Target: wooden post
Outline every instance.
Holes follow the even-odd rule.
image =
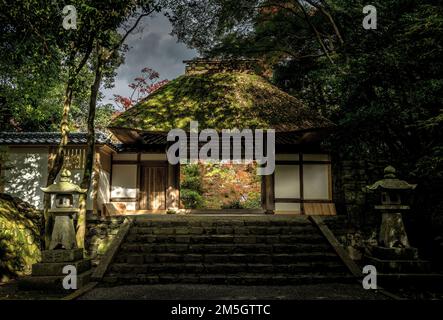
[[[179,184],[180,166],[179,164],[175,165],[168,164],[167,182],[166,203],[166,209],[175,211],[179,209]]]
[[[272,175],[268,175],[264,176],[264,201],[265,201],[264,205],[265,213],[268,214],[274,214],[275,207],[275,203],[274,182],[274,174],[270,174]]]

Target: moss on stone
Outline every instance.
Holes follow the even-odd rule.
[[[32,265],[40,260],[40,236],[42,213],[20,199],[4,194],[0,194],[0,282],[12,277],[29,273]]]
[[[258,75],[238,72],[221,72],[223,73],[183,75],[165,85],[156,91],[139,104],[124,112],[111,123],[110,128],[116,128],[133,129],[154,132],[165,132],[175,128],[188,129],[190,120],[195,120],[199,122],[200,129],[207,128],[221,129],[238,128],[273,128],[278,131],[292,131],[327,127],[331,125],[329,121],[304,105],[301,101],[277,88]]]

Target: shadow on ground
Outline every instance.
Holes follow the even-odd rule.
[[[135,285],[108,287],[96,287],[78,299],[87,300],[110,300],[114,299],[125,300],[229,300],[287,300],[385,300],[389,298],[375,291],[365,290],[358,284],[335,284],[331,284],[290,286],[236,286],[214,285],[175,285],[171,284],[163,285]]]

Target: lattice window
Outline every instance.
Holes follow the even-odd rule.
[[[67,148],[65,151],[64,165],[66,169],[73,170],[80,169],[84,169],[85,165],[86,152],[85,148]]]

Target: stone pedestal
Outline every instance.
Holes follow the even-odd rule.
[[[77,247],[76,240],[76,235],[72,215],[78,211],[70,208],[66,209],[62,208],[59,208],[55,210],[48,210],[53,214],[54,218],[54,225],[52,233],[50,245],[49,249],[51,250],[64,248],[65,249],[73,249]]]
[[[19,288],[27,290],[40,290],[63,291],[68,291],[63,288],[63,280],[68,274],[63,274],[63,268],[68,265],[75,266],[77,273],[77,289],[81,288],[89,282],[92,271],[91,270],[91,260],[83,258],[83,249],[72,249],[68,250],[50,250],[42,251],[42,262],[32,265],[32,276],[23,277],[19,282]]]
[[[430,271],[431,266],[429,261],[420,260],[418,256],[418,252],[417,248],[410,247],[404,248],[389,248],[378,246],[373,248],[371,256],[366,257],[367,263],[375,266],[378,272],[383,273],[409,273],[407,274],[416,273],[425,273]]]
[[[409,243],[407,235],[405,229],[401,212],[382,212],[382,218],[379,236],[379,243],[387,248],[402,247],[406,248],[409,247]]]

